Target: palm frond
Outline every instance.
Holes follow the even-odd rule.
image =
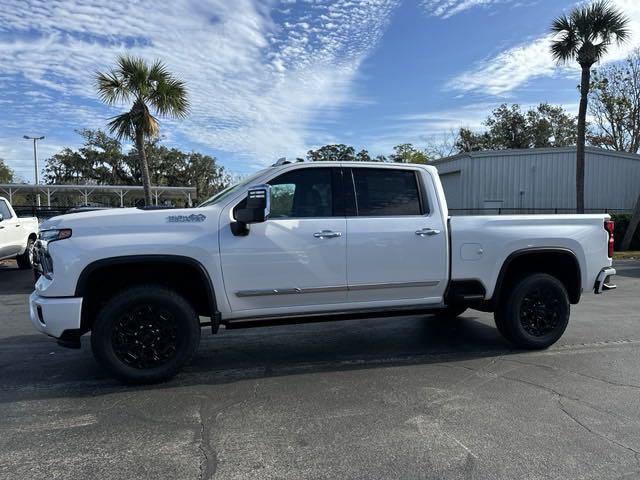
[[[111,118],[107,124],[111,133],[115,135],[118,140],[129,139],[135,139],[135,126],[134,117],[131,111],[129,111]]]
[[[159,82],[167,79],[171,76],[168,70],[164,64],[161,60],[156,60],[153,64],[149,70],[148,77],[150,81],[155,82]]]
[[[551,30],[552,33],[564,33],[573,30],[573,26],[569,18],[565,15],[561,15],[555,19],[552,23]]]
[[[168,116],[176,118],[183,118],[188,115],[190,107],[185,83],[183,81],[171,77],[161,81],[156,84],[153,93],[150,98],[150,101],[156,111],[163,116]]]
[[[125,101],[129,98],[130,94],[123,80],[116,71],[111,70],[105,73],[96,72],[95,77],[96,86],[100,99],[105,103],[112,105],[120,102]]]
[[[124,55],[119,57],[117,62],[119,71],[127,86],[137,97],[144,97],[147,95],[149,88],[149,68],[144,59],[143,58]]]
[[[628,19],[607,0],[599,0],[592,3],[575,8],[569,15],[563,15],[554,20],[551,27],[551,32],[556,34],[551,46],[551,53],[555,59],[561,62],[576,58],[583,66],[590,65],[600,60],[607,50],[609,45],[614,42],[621,43],[629,38]]]

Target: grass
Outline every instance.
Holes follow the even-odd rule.
[[[614,259],[640,259],[640,251],[623,251],[621,252],[614,252]]]

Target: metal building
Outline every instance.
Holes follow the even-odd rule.
[[[488,213],[567,213],[575,209],[575,179],[576,147],[471,152],[441,159],[433,163],[439,172],[451,214]],[[640,155],[616,152],[587,146],[585,164],[585,210],[590,211],[619,211],[632,210],[640,192]]]

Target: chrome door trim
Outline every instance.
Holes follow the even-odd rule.
[[[390,288],[401,288],[424,287],[429,287],[438,285],[441,282],[437,281],[417,281],[413,282],[399,282],[377,283],[366,284],[350,285],[348,288],[349,291],[367,290],[375,289]]]
[[[429,287],[438,285],[440,281],[418,281],[414,282],[397,282],[381,283],[363,284],[347,286],[307,287],[302,288],[298,287],[293,287],[269,289],[244,290],[236,292],[236,297],[246,297],[263,296],[314,293],[334,292],[343,291],[353,291],[377,289],[388,288],[401,288],[424,287]]]
[[[313,293],[336,292],[348,290],[347,286],[329,286],[325,287],[307,287],[303,288],[295,287],[282,288],[258,290],[244,290],[236,292],[236,296],[241,297],[266,296],[275,295],[287,295],[292,294]]]

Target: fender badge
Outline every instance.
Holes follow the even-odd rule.
[[[206,216],[202,214],[193,214],[189,215],[173,215],[167,217],[167,222],[172,223],[182,223],[203,222],[206,218]]]

